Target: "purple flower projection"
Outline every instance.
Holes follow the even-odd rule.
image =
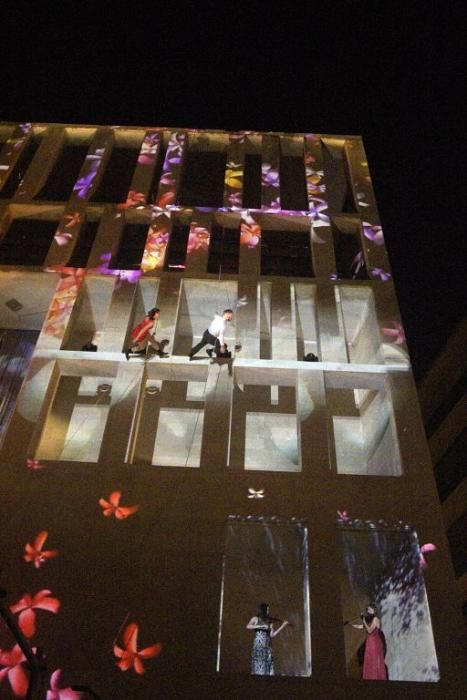
[[[262,185],[267,187],[271,187],[278,188],[280,185],[279,178],[279,174],[278,170],[274,168],[268,163],[263,163],[261,168],[262,172]]]
[[[388,281],[391,277],[390,273],[387,272],[381,268],[376,268],[376,267],[370,269],[370,273],[372,277],[378,278],[382,281]]]
[[[118,278],[117,283],[115,288],[118,289],[122,286],[124,282],[135,285],[142,274],[141,270],[125,270],[109,269],[109,266],[112,256],[110,252],[100,255],[100,260],[102,261],[101,265],[94,269],[90,270],[92,272],[97,272],[101,274],[114,276]]]
[[[362,224],[363,232],[365,237],[379,246],[384,245],[384,238],[382,228],[380,225],[376,225],[363,221]]]
[[[180,170],[186,139],[186,135],[181,132],[173,132],[170,138],[165,157],[162,174],[159,186],[159,194],[157,202],[157,206],[164,207],[175,202],[175,190]]]
[[[204,227],[200,226],[196,223],[192,221],[189,234],[187,250],[187,254],[190,254],[196,251],[203,251],[207,252],[209,247],[209,243],[210,235],[208,230]]]
[[[315,226],[324,225],[329,225],[329,216],[324,212],[327,212],[328,206],[326,201],[320,198],[311,197],[309,200],[309,215]]]
[[[96,176],[104,154],[104,148],[98,148],[93,152],[88,154],[85,159],[85,174],[79,178],[72,191],[77,192],[78,197],[85,199],[89,194],[92,188],[94,180]]]
[[[365,261],[362,252],[359,252],[354,258],[351,265],[350,270],[353,274],[353,278],[356,278],[359,273],[365,266]]]

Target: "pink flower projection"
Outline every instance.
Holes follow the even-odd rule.
[[[337,510],[338,520],[341,522],[346,522],[350,519],[348,515],[348,512],[344,510],[344,511]]]
[[[36,610],[43,610],[54,613],[57,613],[60,607],[60,600],[51,596],[51,590],[43,589],[33,596],[26,594],[15,604],[10,606],[10,609],[13,614],[19,613],[18,622],[19,626],[25,637],[29,638],[34,636],[36,629]]]
[[[187,255],[196,251],[208,251],[210,235],[208,230],[194,222],[193,222],[190,228],[187,249]]]
[[[33,459],[27,458],[26,463],[27,468],[33,471],[41,470],[45,468],[45,465],[41,464],[38,459]]]
[[[428,543],[423,545],[420,548],[420,553],[419,555],[421,568],[426,569],[428,565],[424,556],[425,553],[436,551],[437,547],[432,543]]]
[[[122,520],[135,513],[139,510],[139,505],[129,506],[125,507],[120,505],[121,493],[120,491],[115,491],[110,494],[108,501],[102,498],[99,499],[99,503],[103,510],[103,515],[109,517],[113,515],[118,519]]]
[[[250,215],[243,217],[242,220],[240,230],[240,241],[241,245],[245,245],[250,248],[255,248],[260,241],[261,235],[261,228]]]
[[[170,138],[165,157],[162,174],[159,185],[159,195],[157,201],[157,206],[163,207],[175,201],[175,195],[178,179],[180,174],[184,148],[186,141],[186,135],[182,132],[173,132]]]
[[[57,286],[44,326],[44,333],[58,338],[62,337],[65,330],[65,327],[72,309],[85,273],[84,269],[60,268],[60,265],[50,269],[72,270],[72,272],[61,279]]]
[[[28,690],[28,676],[25,668],[22,664],[27,660],[17,643],[11,650],[7,651],[0,650],[0,668],[0,683],[7,678],[14,694],[18,697],[25,697]]]
[[[391,321],[393,328],[381,328],[383,334],[389,336],[394,339],[393,342],[397,345],[402,345],[405,341],[405,335],[404,330],[402,326],[399,322],[395,321]]]
[[[126,201],[117,205],[118,210],[124,210],[132,208],[140,207],[144,207],[146,199],[145,195],[141,192],[137,192],[134,190],[129,190]]]
[[[159,642],[143,649],[138,652],[137,644],[139,624],[135,623],[131,623],[126,626],[123,635],[123,642],[124,648],[114,645],[113,650],[115,655],[119,660],[116,664],[123,672],[133,668],[137,674],[144,674],[145,670],[143,660],[155,657],[159,655],[162,649],[162,644]]]
[[[46,700],[81,700],[83,697],[83,693],[79,691],[74,691],[71,687],[63,688],[60,687],[60,677],[62,672],[61,669],[57,669],[52,674],[50,680],[50,688],[47,692]]]
[[[62,232],[58,231],[54,236],[54,239],[57,244],[57,245],[62,246],[67,245],[73,237],[71,233],[67,232]]]
[[[34,563],[35,568],[39,568],[43,564],[49,559],[56,557],[58,554],[58,550],[44,550],[42,549],[48,536],[48,532],[43,529],[36,537],[32,545],[28,543],[25,546],[25,553],[23,557],[25,561]]]
[[[144,138],[138,158],[138,165],[147,166],[151,165],[155,162],[161,138],[161,134],[158,132],[149,132]]]

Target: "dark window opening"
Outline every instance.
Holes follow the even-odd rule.
[[[335,226],[333,226],[333,236],[334,248],[337,272],[339,278],[350,279],[368,280],[369,276],[367,271],[364,257],[360,242],[358,233],[344,233]]]
[[[40,145],[40,140],[35,138],[31,138],[18,159],[0,194],[0,198],[12,198],[18,187],[34,157]]]
[[[355,202],[352,189],[350,176],[343,148],[341,157],[335,157],[325,146],[322,150],[323,156],[323,164],[326,182],[328,203],[331,214],[346,213],[357,213]]]
[[[262,173],[261,169],[262,163],[260,154],[246,154],[244,163],[243,194],[243,207],[261,209],[261,185]]]
[[[310,236],[308,232],[295,231],[263,230],[261,238],[261,275],[267,275],[305,277],[314,277],[310,245]]]
[[[137,224],[127,223],[124,228],[121,236],[119,248],[117,254],[113,257],[109,266],[112,269],[139,269],[141,264],[142,259],[149,228],[149,224]]]
[[[453,490],[461,483],[465,476],[465,456],[467,452],[467,428],[464,428],[438,462],[435,467],[435,474],[440,500],[444,501]]]
[[[175,220],[173,224],[170,236],[167,254],[166,255],[165,270],[185,269],[187,248],[189,233],[189,226],[180,222]]]
[[[208,273],[222,273],[237,274],[239,267],[239,230],[216,225],[211,229],[208,264]]]
[[[0,264],[5,265],[18,265],[39,266],[43,264],[51,244],[57,228],[57,221],[22,219],[15,219],[7,231],[0,243]]]
[[[69,199],[74,186],[78,179],[80,171],[88,151],[88,146],[84,145],[71,145],[69,144],[64,146],[55,163],[45,185],[42,189],[35,197],[34,199],[52,201],[65,201]]]
[[[112,151],[101,180],[96,190],[91,197],[91,201],[106,202],[125,202],[130,188],[139,153],[139,149],[114,147]]]
[[[280,190],[281,208],[288,210],[298,210],[303,211],[308,210],[308,204],[305,175],[305,169],[303,157],[293,156],[281,156],[280,163]]]
[[[226,154],[218,151],[188,151],[185,157],[178,201],[181,206],[194,206],[218,208],[223,206],[224,183],[226,160]]]
[[[80,231],[78,240],[68,264],[71,267],[79,268],[87,266],[87,262],[94,242],[100,221],[87,221]]]
[[[447,529],[447,536],[450,548],[455,574],[457,578],[461,577],[467,570],[467,543],[465,535],[467,531],[467,512],[465,512]]]

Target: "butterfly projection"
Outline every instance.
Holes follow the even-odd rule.
[[[251,499],[260,499],[264,498],[264,488],[259,490],[256,490],[252,488],[248,488],[248,498]]]
[[[420,546],[420,564],[423,569],[426,569],[428,565],[427,564],[424,554],[428,552],[436,551],[436,549],[437,549],[435,545],[431,543],[427,543],[425,544]]]

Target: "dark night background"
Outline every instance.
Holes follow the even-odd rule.
[[[465,88],[463,43],[466,35],[463,2],[398,2],[343,0],[336,2],[281,3],[278,11],[268,3],[178,2],[118,5],[114,2],[3,2],[0,120],[260,130],[363,135],[416,378],[422,376],[465,311],[465,209],[466,185],[465,112],[461,109]]]

